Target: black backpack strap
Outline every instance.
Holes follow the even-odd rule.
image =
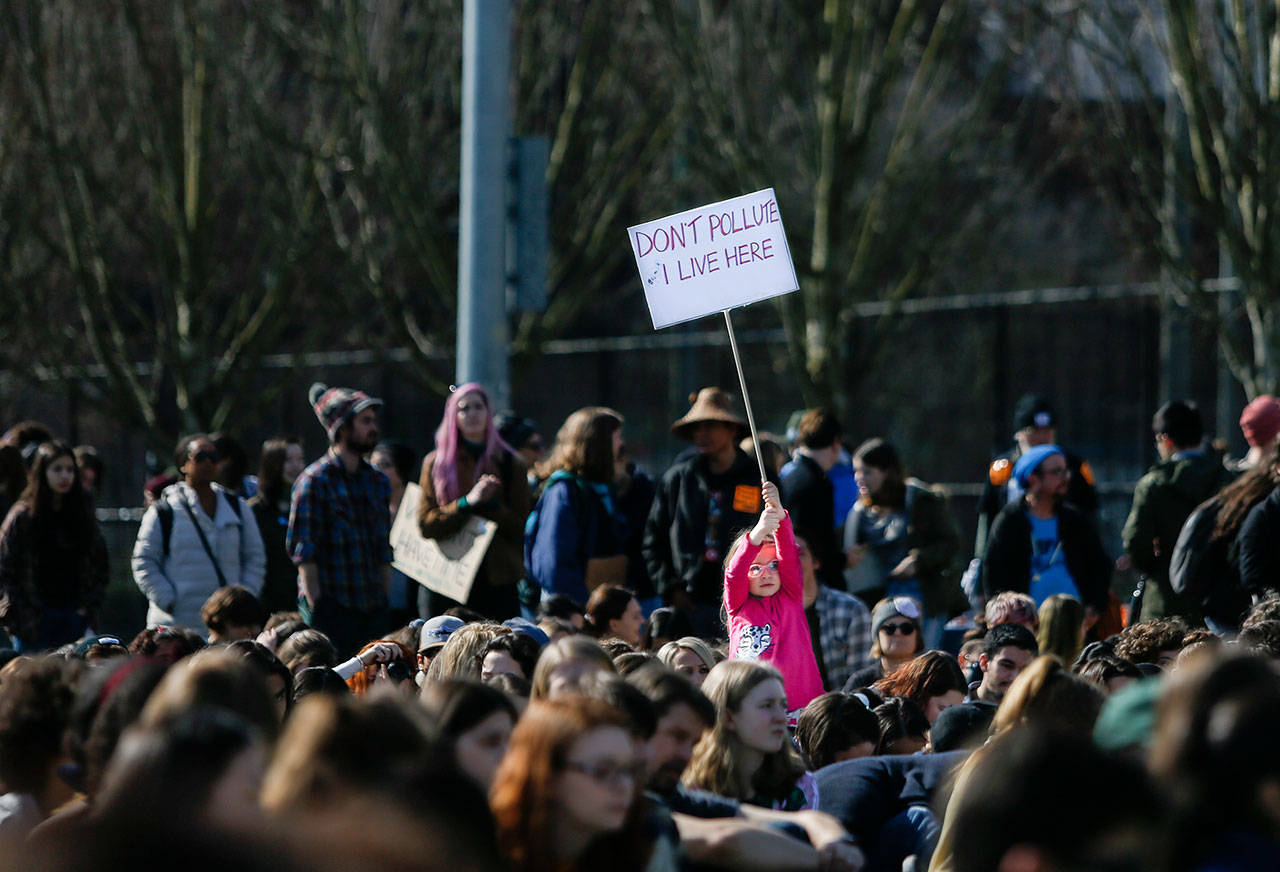
[[[174,517],[172,506],[162,496],[155,504],[162,535],[162,556],[166,560],[170,553],[170,541],[172,532]]]
[[[219,564],[203,531],[189,504],[184,499],[183,506],[195,529],[203,547],[213,564],[218,580],[220,588],[227,586],[227,582]]]

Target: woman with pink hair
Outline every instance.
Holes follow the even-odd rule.
[[[423,537],[445,541],[460,532],[473,513],[498,523],[497,530],[479,568],[466,605],[492,619],[503,620],[520,614],[516,584],[523,575],[523,531],[532,503],[524,465],[497,433],[492,407],[483,385],[473,382],[456,387],[446,402],[444,415],[435,437],[435,448],[424,460],[420,481],[421,492],[417,519]],[[419,609],[424,618],[438,614],[459,603],[423,587],[419,596]]]

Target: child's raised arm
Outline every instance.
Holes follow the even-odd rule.
[[[785,513],[782,507],[776,484],[767,481],[762,487],[762,495],[764,499],[765,507],[756,525],[750,532],[748,537],[752,544],[758,546],[775,533],[779,526]]]

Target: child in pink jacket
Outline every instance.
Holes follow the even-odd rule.
[[[824,692],[812,647],[811,637],[803,603],[803,581],[798,552],[789,516],[782,508],[776,485],[767,482],[762,489],[765,507],[755,527],[733,544],[725,564],[724,605],[728,619],[730,659],[760,660],[777,668],[783,675],[789,711],[799,710]]]

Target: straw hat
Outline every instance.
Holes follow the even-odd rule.
[[[704,422],[720,422],[734,425],[737,429],[737,439],[750,432],[746,420],[736,412],[731,396],[722,389],[715,387],[705,387],[695,394],[690,394],[691,409],[687,414],[672,425],[673,434],[684,439],[692,439],[690,431],[695,425]]]

